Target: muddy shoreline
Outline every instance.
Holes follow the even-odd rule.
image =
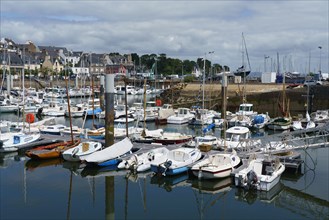
[[[261,113],[268,113],[272,118],[280,115],[278,104],[282,96],[283,84],[246,84],[245,91],[247,102],[254,104],[254,111]],[[203,92],[199,85],[195,84],[195,85],[188,84],[181,88],[169,90],[162,94],[163,103],[170,103],[174,105],[174,107],[190,107],[194,105],[202,105],[202,100]],[[297,116],[301,114],[305,117],[307,98],[307,87],[298,87],[300,88],[286,89],[285,88],[286,96],[289,100],[290,112],[291,116]],[[310,112],[323,109],[329,109],[329,85],[324,85],[320,86],[314,86],[310,87],[310,100]],[[206,85],[205,90],[205,107],[219,111],[221,111],[222,104],[221,95],[221,85]],[[235,84],[228,86],[228,95],[227,110],[233,112],[237,111],[239,106],[242,102],[243,86]]]

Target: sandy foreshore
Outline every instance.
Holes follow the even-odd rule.
[[[237,94],[242,93],[242,92],[245,87],[246,94],[259,93],[263,93],[277,91],[282,91],[284,85],[280,84],[260,84],[254,83],[256,84],[246,84],[245,86],[242,84],[229,84],[227,88],[228,90],[228,96],[234,96]],[[181,94],[185,96],[195,96],[196,92],[199,92],[203,88],[198,84],[189,83],[182,89]],[[210,93],[208,92],[212,92],[216,93],[221,91],[221,84],[217,83],[219,84],[206,84],[205,87],[205,92]]]

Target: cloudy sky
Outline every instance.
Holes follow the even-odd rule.
[[[246,61],[246,53],[242,53],[242,33],[245,39],[252,71],[264,71],[264,60],[268,71],[274,66],[279,52],[281,68],[286,70],[303,72],[318,71],[321,63],[321,72],[328,72],[329,65],[328,61],[329,5],[328,0],[305,0],[293,1],[289,0],[261,1],[211,0],[192,0],[188,1],[172,0],[145,1],[139,0],[122,1],[116,0],[95,0],[91,1],[83,0],[64,1],[60,0],[0,0],[1,13],[0,36],[12,39],[17,43],[25,43],[28,39],[41,46],[62,46],[72,50],[101,53],[118,52],[122,54],[135,53],[140,55],[153,53],[157,54],[164,53],[169,57],[193,60],[206,55],[207,59],[234,69],[241,66],[243,54]],[[207,53],[214,50],[213,54]],[[264,59],[265,55],[270,58]]]

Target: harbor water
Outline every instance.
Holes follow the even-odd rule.
[[[59,159],[40,161],[34,161],[25,156],[22,151],[12,153],[0,154],[0,219],[142,219],[329,219],[329,150],[327,146],[299,151],[304,162],[299,172],[285,172],[281,178],[280,183],[268,192],[248,191],[235,187],[229,178],[214,180],[199,180],[188,173],[172,177],[167,176],[163,177],[155,176],[151,173],[134,174],[124,170],[116,170],[114,166],[103,169],[97,169],[77,163],[67,162]],[[176,129],[180,132],[197,135],[199,131],[198,128],[192,128],[187,125],[164,125],[159,128],[170,129]],[[0,120],[15,120],[19,117],[14,114],[0,114]],[[69,125],[69,119],[62,117],[58,117],[56,122]],[[73,125],[82,126],[83,118],[72,119]],[[87,119],[85,127],[91,127],[93,119]],[[154,123],[146,123],[149,129],[156,128]],[[95,119],[95,124],[103,124],[104,120]],[[254,135],[269,135],[266,131]],[[215,130],[215,134],[219,135],[220,131]]]

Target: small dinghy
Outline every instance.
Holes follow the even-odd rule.
[[[90,141],[80,143],[77,147],[71,148],[63,152],[63,158],[68,161],[80,161],[85,160],[86,156],[91,154],[101,149],[102,148],[102,144],[100,142]]]
[[[89,163],[95,163],[101,166],[104,165],[104,166],[112,164],[108,161],[110,161],[119,157],[131,151],[133,145],[130,139],[126,137],[126,138],[102,150],[93,153],[85,157],[85,161]]]
[[[61,157],[61,156],[64,151],[74,147],[80,144],[80,139],[76,139],[72,141],[70,141],[60,142],[42,146],[26,151],[25,155],[33,159],[44,159],[57,158]]]

